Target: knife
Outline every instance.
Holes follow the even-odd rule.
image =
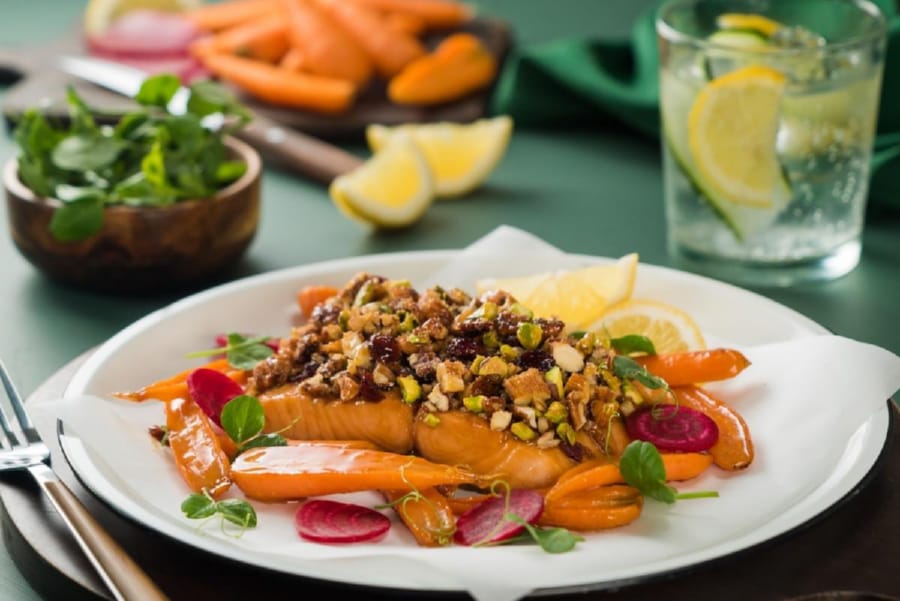
[[[290,169],[327,185],[337,176],[351,171],[362,164],[362,159],[340,148],[280,124],[252,110],[252,119],[250,123],[233,134],[252,146],[263,155]],[[99,86],[129,97],[135,96],[148,74],[142,70],[116,62],[82,56],[64,56],[59,59],[59,66],[62,71]],[[173,114],[185,114],[190,91],[182,85],[173,97],[168,107]]]

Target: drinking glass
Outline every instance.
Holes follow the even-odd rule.
[[[878,8],[864,0],[677,0],[661,7],[656,22],[660,56],[660,98],[665,205],[669,251],[678,266],[742,284],[776,286],[840,277],[859,263],[872,148],[877,116],[885,49],[886,23]]]

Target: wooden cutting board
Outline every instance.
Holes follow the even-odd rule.
[[[1,111],[9,123],[28,108],[39,107],[51,116],[65,117],[66,113],[65,88],[71,84],[99,114],[112,119],[133,107],[131,100],[75,78],[59,70],[55,65],[61,55],[86,55],[86,50],[80,29],[74,29],[54,43],[27,48],[0,49],[0,81],[17,81],[4,96]],[[373,82],[360,96],[352,109],[340,115],[330,116],[272,106],[235,91],[252,110],[277,122],[320,138],[334,140],[359,138],[369,123],[395,124],[413,122],[451,121],[466,122],[485,116],[491,89],[480,91],[458,101],[432,107],[412,107],[395,105],[386,99],[384,82]],[[512,42],[511,31],[505,22],[496,19],[479,17],[460,29],[476,34],[503,63]],[[427,35],[425,42],[430,47],[436,45],[448,32]]]

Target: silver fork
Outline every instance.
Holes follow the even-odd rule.
[[[23,403],[2,360],[0,360],[0,376],[23,437],[22,442],[7,418],[6,413],[0,404],[0,427],[6,440],[0,442],[0,471],[27,470],[32,474],[116,600],[121,601],[164,601],[168,599],[147,575],[110,536],[88,512],[78,499],[49,466],[50,453],[27,414]]]

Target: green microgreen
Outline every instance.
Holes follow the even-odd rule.
[[[260,401],[255,397],[248,395],[240,395],[227,402],[223,408],[220,416],[222,427],[237,446],[239,453],[251,448],[277,446],[284,446],[288,443],[280,433],[262,433],[265,422],[265,415]]]
[[[650,338],[642,335],[631,334],[610,339],[610,346],[617,352],[623,355],[628,355],[636,353],[641,353],[649,355],[657,355],[654,344]]]
[[[230,365],[236,369],[251,370],[261,361],[272,355],[274,351],[265,343],[272,338],[267,336],[247,337],[237,333],[228,333],[227,342],[225,346],[188,353],[185,357],[190,358],[208,357],[221,354],[225,354]]]
[[[526,530],[520,535],[503,542],[512,543],[534,540],[545,552],[557,554],[571,551],[577,543],[586,540],[581,536],[573,533],[566,528],[558,527],[543,527],[530,524],[514,513],[506,512],[503,519],[521,524]]]
[[[194,493],[188,496],[181,504],[181,510],[188,519],[208,519],[217,515],[221,516],[223,533],[229,534],[225,524],[233,524],[239,528],[237,535],[240,536],[247,529],[257,527],[257,515],[253,507],[245,500],[233,498],[217,501],[204,490],[202,493]]]
[[[684,493],[680,493],[673,487],[667,484],[665,466],[658,450],[651,442],[636,440],[628,444],[620,459],[619,469],[626,483],[636,488],[645,496],[670,504],[676,501],[697,498],[719,497],[718,491],[703,491]]]
[[[642,365],[630,357],[623,355],[616,355],[613,359],[613,371],[616,376],[625,380],[634,380],[651,389],[668,389],[668,384],[662,379],[652,374]]]

